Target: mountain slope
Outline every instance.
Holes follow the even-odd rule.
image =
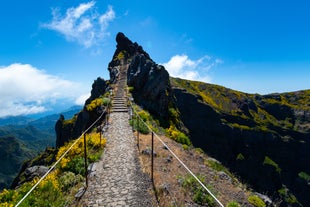
[[[0,161],[1,165],[0,172],[0,189],[6,188],[10,186],[13,179],[14,179],[24,160],[29,159],[35,155],[34,151],[27,148],[25,144],[20,140],[16,139],[15,137],[5,136],[4,137],[0,137]]]
[[[256,94],[247,94],[215,85],[192,81],[170,78],[176,100],[176,105],[180,113],[180,118],[189,131],[189,134],[194,145],[205,150],[209,155],[213,156],[240,176],[255,189],[261,192],[265,192],[277,199],[289,200],[289,197],[295,195],[299,201],[305,204],[310,202],[307,196],[310,192],[308,180],[301,177],[302,173],[310,174],[310,100],[310,90],[279,94],[272,94],[263,96]]]
[[[2,124],[7,123],[11,123],[10,125],[0,126],[0,162],[1,166],[0,171],[0,191],[4,188],[8,188],[11,184],[13,180],[16,176],[22,165],[25,161],[32,158],[49,146],[55,146],[55,129],[54,127],[56,122],[59,117],[59,114],[54,114],[34,120],[26,117],[9,117],[2,120]],[[63,115],[67,117],[71,117],[80,110],[80,107],[72,107],[64,112],[63,111]]]

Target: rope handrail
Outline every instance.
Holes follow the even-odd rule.
[[[131,107],[133,111],[142,122],[155,136],[164,146],[178,161],[195,179],[212,197],[221,207],[225,207],[224,206],[216,197],[199,179],[198,178],[184,163],[181,159],[177,157],[177,156],[169,147],[152,129],[140,116],[134,109],[131,102],[130,103]]]
[[[15,206],[16,207],[18,207],[30,194],[40,183],[43,179],[47,177],[47,176],[55,167],[64,157],[72,148],[83,136],[83,135],[91,129],[101,118],[106,111],[106,109],[104,109],[100,116],[79,136],[75,141],[64,153],[50,168],[38,181],[24,196]]]

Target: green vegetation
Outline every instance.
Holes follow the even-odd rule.
[[[243,154],[241,153],[239,153],[236,158],[236,160],[243,161],[241,160],[245,160],[245,158]]]
[[[225,206],[230,207],[241,207],[241,206],[238,202],[234,201],[231,201]]]
[[[230,123],[229,125],[234,128],[238,128],[242,130],[251,130],[251,128],[249,126],[245,125],[241,125],[237,123]]]
[[[101,105],[106,106],[108,106],[110,103],[110,99],[106,97],[100,97],[96,99],[93,100],[93,102],[92,100],[90,104],[86,105],[86,110],[90,112],[94,110],[98,107],[103,106]]]
[[[284,185],[282,188],[278,190],[278,192],[280,196],[283,200],[289,204],[295,204],[297,206],[302,206],[294,195],[291,193],[289,191]]]
[[[299,91],[295,92],[279,94],[271,94],[263,96],[256,94],[249,94],[233,90],[218,85],[203,83],[204,82],[184,80],[177,78],[169,78],[172,86],[185,89],[189,93],[196,95],[205,103],[209,105],[218,112],[222,114],[226,114],[237,118],[226,120],[226,118],[222,118],[222,122],[229,125],[229,126],[243,130],[272,131],[273,127],[277,127],[294,130],[301,130],[309,129],[309,125],[303,125],[302,119],[297,118],[295,120],[287,116],[279,115],[280,114],[287,113],[291,110],[295,110],[299,111],[306,110],[310,110],[310,90]],[[255,124],[247,125],[249,120],[254,120]]]
[[[83,139],[80,139],[71,149],[67,155],[62,159],[56,167],[37,187],[23,202],[20,206],[69,206],[75,198],[74,195],[79,188],[83,186],[84,176],[85,171],[83,153],[84,155],[84,148]],[[30,182],[23,183],[17,190],[4,190],[0,195],[0,206],[14,206],[31,188],[39,179],[36,178]],[[88,157],[88,161],[92,163],[95,159],[99,159],[98,154],[101,154],[106,141],[103,137],[100,141],[100,133],[93,133],[86,136],[88,153],[91,155],[97,155],[94,157]],[[72,145],[74,141],[71,141],[59,149],[55,159],[59,159],[68,148]]]
[[[270,158],[267,156],[266,155],[263,163],[264,165],[268,165],[273,166],[278,173],[281,173],[281,169],[276,162],[275,162]]]
[[[217,171],[229,172],[228,171],[219,161],[218,161],[211,159],[210,158],[207,162],[207,165],[213,169]]]
[[[266,205],[264,201],[256,195],[252,195],[248,197],[248,199],[249,203],[250,203],[256,207],[266,207]]]
[[[131,93],[134,91],[134,87],[132,86],[129,87],[128,85],[128,92]]]
[[[208,194],[206,190],[202,187],[192,175],[189,174],[184,177],[185,178],[179,177],[179,180],[183,181],[182,182],[182,187],[188,191],[189,191],[192,198],[195,203],[202,205],[212,206],[216,206],[216,204],[214,200],[211,195]],[[205,178],[199,175],[198,174],[198,179],[203,183],[205,182]],[[212,192],[212,187],[208,185],[208,189],[211,189]]]
[[[177,129],[177,128],[172,125],[166,130],[166,132],[167,136],[171,138],[177,142],[183,144],[190,146],[191,144],[191,142],[187,135],[186,135],[182,132]]]
[[[123,50],[119,52],[116,57],[118,60],[121,60],[128,56],[127,51]]]
[[[182,147],[184,150],[189,150],[189,146],[185,144],[183,144]]]
[[[141,111],[137,112],[137,115],[134,115],[132,119],[130,121],[130,125],[133,126],[134,130],[136,130],[143,134],[147,134],[151,132],[147,126],[148,124],[150,127],[152,118],[148,112],[144,110],[139,110]]]
[[[200,148],[195,148],[195,151],[200,154],[204,154],[204,151]]]
[[[310,175],[305,172],[304,173],[303,171],[299,173],[298,176],[303,179],[307,182],[309,183],[310,181]]]

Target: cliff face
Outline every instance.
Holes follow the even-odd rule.
[[[143,49],[138,43],[134,43],[127,38],[123,33],[118,33],[116,39],[117,44],[115,53],[114,53],[112,61],[109,64],[110,77],[112,81],[117,75],[117,68],[120,63],[120,57],[123,56],[125,60],[129,65],[127,75],[127,82],[128,86],[133,88],[132,93],[136,103],[142,106],[163,121],[168,115],[168,106],[172,99],[171,92],[171,88],[169,79],[169,75],[163,66],[157,65]]]
[[[98,98],[110,90],[110,87],[106,81],[98,77],[92,85],[91,95],[86,101],[83,109],[70,120],[65,120],[65,118],[62,114],[55,125],[56,137],[56,147],[61,147],[67,142],[80,136],[84,130],[88,128],[100,115],[103,109],[102,110],[99,106],[94,109],[90,110],[87,109],[87,105],[88,105],[94,100]],[[101,119],[104,120],[104,117]]]
[[[247,94],[235,91],[218,86],[179,79],[172,79],[173,90],[176,100],[176,105],[180,112],[182,121],[187,128],[194,146],[202,148],[210,155],[221,161],[224,165],[228,167],[255,189],[261,192],[266,192],[274,198],[288,199],[283,194],[284,189],[296,196],[299,201],[305,205],[310,203],[308,195],[310,195],[309,180],[302,178],[301,173],[306,172],[309,176],[310,168],[310,125],[309,106],[310,90],[292,93],[268,95],[264,96]]]

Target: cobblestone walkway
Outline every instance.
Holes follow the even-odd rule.
[[[151,187],[150,180],[141,171],[135,139],[128,121],[129,116],[128,113],[112,113],[110,118],[111,123],[105,135],[107,138],[107,145],[103,154],[99,162],[94,165],[89,181],[89,186],[80,203],[84,207],[99,207],[103,206],[108,207],[126,207],[124,206],[143,207],[152,206],[152,201],[148,192]]]

